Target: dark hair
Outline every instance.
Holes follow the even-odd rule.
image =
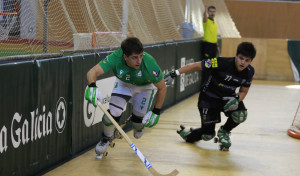
[[[135,37],[130,37],[126,38],[123,42],[122,40],[121,47],[121,48],[123,52],[126,56],[129,56],[134,53],[138,54],[143,52],[143,45],[139,39]]]
[[[210,9],[215,9],[216,11],[216,7],[214,6],[209,6],[208,8],[208,12]]]
[[[256,55],[256,50],[254,46],[251,42],[243,42],[238,45],[236,55],[241,54],[244,56],[249,57],[253,60]]]

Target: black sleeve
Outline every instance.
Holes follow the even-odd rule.
[[[254,76],[255,71],[253,67],[251,65],[246,69],[248,69],[248,73],[247,78],[245,81],[246,82],[241,85],[244,87],[250,87]]]
[[[217,69],[221,67],[223,65],[222,62],[222,58],[218,57],[220,58],[205,59],[203,60],[201,64],[202,64],[202,70],[205,71],[213,69]]]

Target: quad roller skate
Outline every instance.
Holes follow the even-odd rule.
[[[97,159],[101,159],[102,157],[106,157],[108,154],[108,147],[114,148],[115,147],[115,143],[113,142],[113,138],[111,137],[112,138],[107,137],[103,137],[103,139],[102,139],[98,142],[96,146],[95,151],[97,155],[96,156]]]
[[[224,151],[229,151],[229,147],[231,146],[231,141],[229,135],[230,137],[230,132],[227,131],[222,128],[224,127],[222,127],[218,130],[217,137],[214,138],[214,142],[217,143],[219,143],[219,150]]]
[[[100,159],[107,156],[108,154],[108,145],[110,148],[114,148],[115,147],[115,143],[114,140],[117,139],[122,139],[123,137],[119,131],[115,128],[114,132],[112,137],[108,138],[109,137],[105,137],[96,145],[96,149],[95,150],[97,155],[96,156],[97,159]],[[130,115],[129,118],[119,126],[122,128],[124,128],[122,129],[126,132],[130,131],[128,129],[123,129],[125,128],[126,128],[127,124],[129,124],[131,117]]]
[[[193,132],[193,128],[190,128],[190,131],[185,131],[185,127],[186,128],[184,125],[180,125],[180,130],[177,130],[177,132],[186,142],[187,135],[191,133],[192,130]]]

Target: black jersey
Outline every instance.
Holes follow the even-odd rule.
[[[235,57],[228,58],[222,57],[217,57],[219,58],[207,59],[202,61],[202,69],[206,74],[207,76],[204,81],[201,90],[201,94],[203,94],[209,98],[218,99],[222,99],[222,97],[232,96],[236,96],[236,89],[241,86],[246,87],[250,87],[253,78],[254,72],[254,68],[250,65],[242,71],[238,72],[235,65]]]

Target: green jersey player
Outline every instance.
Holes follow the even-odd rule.
[[[102,100],[101,94],[95,83],[98,77],[111,69],[117,78],[111,96],[109,104],[109,112],[116,121],[119,121],[122,114],[123,110],[128,102],[132,103],[133,107],[131,119],[134,131],[134,137],[138,139],[143,135],[145,128],[143,127],[152,127],[156,125],[160,116],[160,110],[162,107],[165,97],[167,91],[162,72],[155,60],[151,55],[143,51],[143,46],[139,39],[134,37],[131,37],[124,40],[121,44],[121,49],[117,50],[102,60],[87,73],[87,77],[89,86],[85,94],[85,98],[91,102],[96,107],[98,103]],[[104,153],[112,140],[115,128],[107,116],[104,116],[102,120],[104,127],[104,136],[96,146],[96,153],[99,155]],[[150,112],[149,107],[150,109],[155,93],[156,95],[156,101],[154,107]]]

